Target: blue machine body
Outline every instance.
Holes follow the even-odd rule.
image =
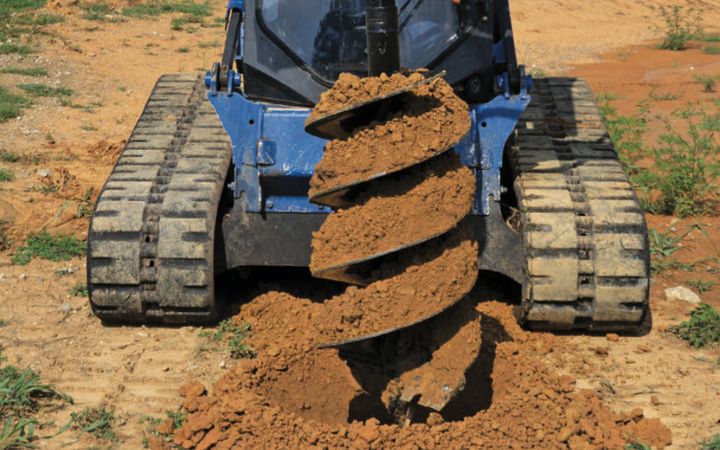
[[[253,102],[238,92],[211,91],[208,96],[232,142],[235,171],[233,189],[236,199],[244,200],[246,211],[252,213],[326,213],[329,209],[309,202],[306,191],[315,166],[321,158],[326,141],[304,132],[304,123],[310,111],[306,108],[287,107]],[[474,214],[485,215],[489,214],[489,201],[500,198],[501,190],[500,174],[505,144],[515,127],[520,116],[530,102],[530,96],[525,93],[518,95],[499,95],[489,102],[470,106],[471,130],[455,148],[463,163],[474,170],[477,178],[477,192],[473,210]]]
[[[232,143],[233,175],[228,187],[233,193],[233,207],[223,221],[231,266],[242,265],[305,265],[309,259],[309,236],[330,211],[327,207],[310,203],[308,196],[309,183],[316,165],[321,159],[326,141],[305,132],[304,125],[311,108],[253,100],[243,92],[243,79],[232,69],[243,67],[247,28],[255,30],[246,38],[258,46],[254,19],[239,24],[233,65],[226,63],[222,89],[215,69],[205,77],[209,100],[216,111]],[[479,233],[494,241],[499,249],[518,244],[516,238],[502,239],[507,233],[490,222],[501,220],[497,205],[505,188],[500,181],[505,146],[520,117],[530,102],[531,77],[525,75],[524,68],[504,59],[515,58],[511,32],[508,38],[495,42],[490,56],[494,65],[519,68],[519,81],[511,90],[510,73],[496,73],[492,90],[500,94],[486,101],[470,105],[471,130],[454,148],[464,165],[472,169],[478,182],[472,214],[477,218],[491,216],[486,224],[478,224]],[[228,7],[228,17],[243,16],[243,0],[232,0]],[[455,74],[463,64],[461,59],[455,66]],[[273,250],[268,248],[267,240],[274,240]],[[288,241],[283,249],[277,246],[280,241]],[[294,243],[303,239],[308,245]],[[488,36],[480,33],[482,40]],[[491,229],[498,230],[491,236]]]

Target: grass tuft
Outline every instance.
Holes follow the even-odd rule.
[[[711,45],[703,48],[703,52],[710,55],[720,55],[720,46]]]
[[[116,420],[114,412],[105,408],[96,407],[94,408],[86,408],[80,412],[71,414],[71,423],[73,428],[90,434],[100,439],[113,441],[118,438],[113,430],[114,424]]]
[[[40,67],[30,68],[8,67],[0,68],[0,73],[9,74],[19,75],[23,76],[38,77],[47,76],[48,74],[47,70]]]
[[[22,417],[29,413],[36,411],[39,406],[38,400],[43,399],[59,399],[69,402],[73,402],[70,397],[57,391],[53,386],[41,383],[39,375],[29,368],[22,370],[12,365],[8,365],[0,369],[0,417],[7,417],[11,416]]]
[[[72,96],[74,92],[72,89],[62,86],[58,87],[54,87],[39,83],[24,83],[22,84],[18,84],[18,87],[35,97],[67,97]]]
[[[6,89],[0,86],[0,123],[17,117],[21,114],[22,110],[28,107],[31,103],[29,99],[12,94]]]
[[[700,348],[715,344],[720,340],[720,313],[711,306],[707,304],[701,304],[698,308],[691,312],[689,320],[678,325],[670,328],[671,331],[694,347]]]
[[[70,289],[68,293],[72,296],[75,297],[87,297],[88,295],[88,286],[85,284],[77,284]]]
[[[0,150],[0,161],[11,163],[12,163],[16,162],[20,160],[20,156],[13,152],[6,150]]]
[[[702,440],[699,444],[700,446],[700,450],[720,450],[720,433],[717,433],[710,438]]]
[[[14,179],[14,172],[8,169],[0,168],[0,182],[6,182],[13,181]]]
[[[257,355],[252,348],[244,342],[252,330],[251,324],[235,324],[232,319],[226,319],[218,324],[217,329],[213,332],[206,330],[200,333],[201,336],[209,338],[210,341],[217,344],[226,342],[228,351],[231,357],[236,359],[243,358],[253,358]]]
[[[73,237],[65,235],[54,236],[45,231],[29,236],[24,246],[19,249],[12,257],[12,263],[16,265],[26,265],[34,258],[44,259],[56,262],[59,261],[67,261],[75,257],[85,255],[86,249],[85,243]]]

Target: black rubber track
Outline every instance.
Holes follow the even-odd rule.
[[[205,97],[205,89],[197,75],[164,75],[159,79],[131,136],[100,196],[90,226],[88,241],[88,282],[92,308],[96,315],[107,322],[140,323],[153,322],[183,324],[188,323],[198,324],[212,322],[217,316],[214,287],[214,240],[218,205],[231,159],[231,145],[215,112]]]
[[[613,331],[634,333],[643,332],[650,319],[648,303],[649,277],[649,256],[647,230],[643,211],[623,170],[588,86],[583,80],[571,78],[550,78],[536,80],[532,103],[521,119],[511,149],[511,162],[515,177],[515,190],[522,216],[523,236],[528,256],[520,318],[529,328],[549,330]]]

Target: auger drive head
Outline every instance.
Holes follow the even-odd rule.
[[[98,201],[88,236],[88,279],[93,310],[105,323],[206,324],[219,319],[224,292],[215,281],[226,273],[276,267],[306,267],[314,277],[351,284],[327,309],[328,332],[317,338],[320,347],[336,347],[366,391],[380,398],[397,420],[408,422],[419,407],[441,411],[465,385],[465,372],[480,356],[481,320],[475,308],[480,270],[521,287],[516,317],[527,328],[555,331],[642,332],[651,324],[648,306],[649,255],[644,215],[627,180],[586,83],[574,78],[531,79],[516,59],[508,0],[364,0],[322,0],[311,6],[295,0],[229,0],[226,21],[227,35],[223,57],[206,75],[166,75],[160,78]],[[347,311],[330,310],[347,304]]]

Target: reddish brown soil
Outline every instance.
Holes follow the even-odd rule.
[[[477,278],[477,245],[467,237],[468,230],[459,229],[438,240],[434,240],[403,253],[398,259],[384,264],[373,274],[376,281],[365,287],[350,287],[343,293],[320,304],[283,295],[277,296],[271,295],[258,298],[251,310],[258,321],[274,323],[282,319],[284,311],[291,311],[294,318],[292,325],[282,324],[274,328],[290,340],[288,327],[307,334],[306,338],[316,344],[337,342],[361,337],[412,324],[437,314],[456,302],[471,290]]]
[[[422,242],[447,232],[469,213],[475,191],[475,178],[470,170],[462,165],[456,153],[448,152],[420,167],[414,168],[397,177],[384,178],[373,183],[369,189],[355,199],[359,205],[330,215],[319,231],[314,234],[312,243],[313,249],[311,268],[313,272],[382,254],[412,243]]]
[[[376,419],[347,422],[358,387],[333,350],[305,352],[299,361],[284,356],[289,349],[278,348],[255,361],[247,361],[221,378],[208,395],[202,385],[194,384],[180,389],[184,399],[183,406],[190,414],[186,423],[174,432],[173,441],[184,448],[442,448],[578,448],[623,448],[626,441],[641,441],[662,449],[671,442],[670,431],[655,419],[644,419],[641,409],[620,415],[608,412],[594,392],[576,389],[573,378],[554,375],[542,361],[544,355],[553,351],[553,339],[549,336],[533,345],[528,345],[530,336],[518,328],[508,306],[491,301],[476,306],[483,319],[483,338],[489,340],[480,359],[484,362],[494,359],[492,386],[468,394],[468,401],[479,402],[468,416],[452,420],[431,413],[428,423],[416,423],[406,427],[381,423]],[[259,332],[252,339],[257,346],[265,323],[243,313],[240,320],[250,320]],[[489,407],[482,404],[482,396],[492,391],[493,402]],[[163,440],[153,439],[152,448],[170,448]],[[268,346],[294,345],[298,342],[273,340]]]
[[[309,195],[312,197],[320,193],[336,189],[400,170],[426,160],[448,150],[468,132],[470,123],[467,105],[455,95],[451,87],[442,79],[437,79],[432,83],[418,87],[415,91],[415,97],[409,101],[401,113],[397,113],[384,123],[374,123],[367,127],[358,131],[348,139],[331,141],[326,145],[323,158],[316,167],[311,183]],[[324,107],[322,101],[315,109]],[[339,88],[337,86],[330,91],[334,92]]]

